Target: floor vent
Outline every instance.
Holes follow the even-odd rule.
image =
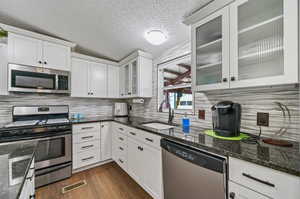
[[[87,184],[85,180],[83,180],[78,182],[77,182],[73,184],[66,186],[62,188],[62,193],[64,194],[71,191],[86,185]]]

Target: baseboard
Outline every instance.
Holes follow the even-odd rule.
[[[114,161],[111,159],[108,160],[100,162],[90,165],[80,168],[73,170],[72,169],[72,174],[74,174],[85,170],[93,168],[99,166],[112,162]]]

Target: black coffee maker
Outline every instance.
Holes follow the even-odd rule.
[[[235,137],[240,135],[241,112],[241,105],[237,103],[233,103],[232,101],[223,101],[216,104],[211,108],[212,112],[213,128],[217,135],[225,137]]]

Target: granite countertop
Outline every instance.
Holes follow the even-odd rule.
[[[0,179],[1,177],[0,184],[0,198],[11,199],[17,199],[19,196],[21,191],[32,160],[34,156],[35,150],[37,143],[36,141],[27,141],[23,142],[23,141],[5,144],[0,144]],[[20,177],[21,183],[14,185],[10,185],[9,175],[9,162],[13,160],[14,158],[18,158],[25,159],[19,162],[18,166],[13,167],[12,171],[12,175]]]
[[[152,119],[141,118],[135,117],[131,117],[130,119],[126,118],[114,118],[114,121],[133,127],[157,134],[170,140],[211,152],[224,156],[237,158],[284,172],[295,175],[300,177],[300,152],[299,143],[295,142],[292,148],[288,148],[275,146],[267,144],[260,142],[257,144],[251,144],[245,143],[241,141],[233,141],[223,140],[206,135],[204,132],[206,129],[194,127],[191,127],[189,135],[185,135],[182,130],[182,127],[178,126],[173,129],[165,130],[158,130],[151,128],[143,126],[140,124],[155,121]]]

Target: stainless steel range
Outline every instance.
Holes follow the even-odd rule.
[[[72,127],[68,120],[69,112],[69,107],[64,105],[62,106],[17,106],[13,107],[13,122],[5,126],[7,129],[0,131],[0,142],[16,142],[22,140],[37,140],[38,142],[35,158],[35,176],[36,174],[35,186],[38,187],[70,177],[72,169]]]

